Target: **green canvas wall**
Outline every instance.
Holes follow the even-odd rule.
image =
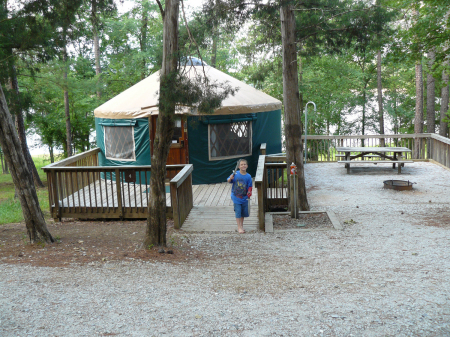
[[[190,163],[194,165],[193,178],[193,184],[207,184],[224,182],[234,169],[238,158],[229,159],[214,161],[209,161],[208,148],[208,123],[223,122],[235,120],[241,118],[249,118],[256,117],[252,122],[252,156],[242,157],[248,160],[249,166],[248,171],[253,178],[256,173],[257,165],[260,152],[260,146],[263,142],[267,144],[267,154],[281,153],[281,109],[276,111],[256,113],[257,114],[215,116],[188,116],[189,155]],[[208,120],[206,124],[205,118]]]
[[[97,144],[101,151],[99,155],[99,166],[129,166],[150,165],[151,160],[150,157],[150,146],[149,127],[148,118],[143,118],[130,120],[130,119],[125,120],[121,119],[116,120],[112,119],[99,118],[95,118],[95,123],[97,139]],[[122,126],[120,125],[129,125],[134,121],[134,133],[136,161],[129,161],[113,160],[105,158],[104,129],[102,124]]]
[[[209,161],[208,150],[208,123],[225,123],[243,119],[252,120],[252,156],[242,157],[247,159],[249,164],[248,172],[254,177],[256,172],[259,155],[260,144],[267,143],[267,154],[281,153],[281,109],[276,111],[239,115],[201,116],[203,117],[191,116],[187,118],[188,127],[189,157],[190,163],[194,165],[193,178],[193,184],[208,184],[225,182],[227,178],[235,167],[237,158],[213,161]],[[97,138],[97,144],[101,151],[99,155],[99,162],[100,166],[127,166],[150,165],[151,163],[148,119],[144,118],[129,120],[119,120],[99,118],[95,118],[95,122]],[[135,133],[136,161],[125,161],[106,159],[105,154],[104,133],[103,124],[110,124],[123,125],[131,122],[135,123]]]

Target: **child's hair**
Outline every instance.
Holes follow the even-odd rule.
[[[245,159],[239,159],[238,162],[238,167],[243,160],[245,163],[247,163],[248,166],[248,161]]]

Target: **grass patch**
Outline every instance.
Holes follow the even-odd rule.
[[[0,174],[0,224],[12,223],[16,223],[24,221],[22,210],[19,199],[14,199],[15,187],[10,174]],[[49,208],[48,193],[47,187],[36,189],[41,209],[43,212],[46,219],[50,218]],[[33,157],[35,164],[42,182],[46,185],[47,181],[46,175],[41,168],[49,164],[50,160],[46,158],[47,157],[42,155]]]

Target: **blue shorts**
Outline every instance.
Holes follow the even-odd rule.
[[[248,210],[248,199],[244,204],[240,204],[234,203],[234,209],[236,218],[249,217]]]

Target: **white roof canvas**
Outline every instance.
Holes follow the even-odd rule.
[[[216,81],[220,83],[227,82],[228,85],[239,88],[235,95],[227,97],[222,103],[222,106],[213,113],[221,115],[252,113],[271,111],[281,109],[281,102],[274,98],[210,66],[204,66],[204,72],[202,66],[188,66],[184,75],[192,78],[198,75],[203,78],[205,73],[210,81]],[[117,119],[128,119],[148,117],[148,116],[158,114],[159,71],[158,71],[113,98],[94,110],[95,117]],[[201,115],[201,112],[194,111],[191,107],[179,107],[176,113],[186,114]]]

